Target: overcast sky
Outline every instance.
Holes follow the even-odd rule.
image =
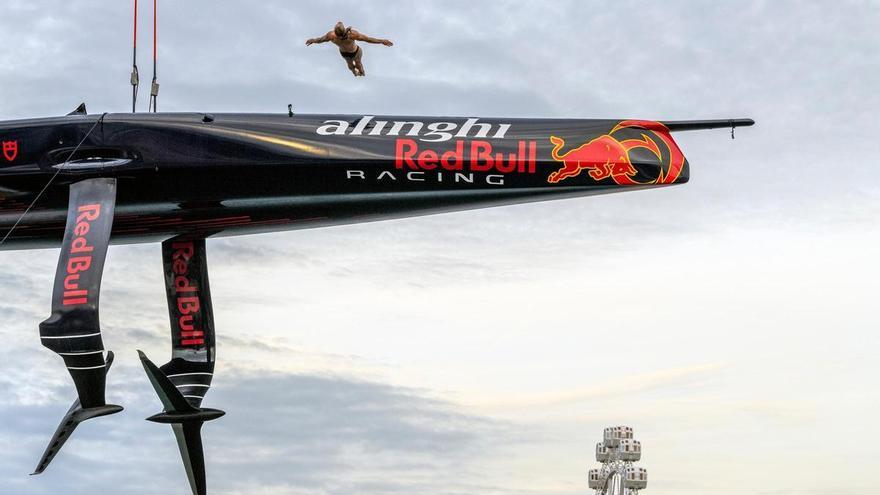
[[[867,494],[880,458],[877,297],[880,292],[880,186],[876,181],[880,147],[880,2],[873,1],[425,1],[190,1],[160,3],[160,110],[282,112],[290,102],[298,112],[486,116],[684,119],[751,117],[759,123],[731,139],[725,129],[676,135],[692,166],[692,182],[674,188],[309,231],[208,241],[219,345],[218,373],[204,406],[225,409],[229,415],[205,427],[210,493],[229,495],[348,494],[576,494],[588,492],[585,477],[604,426],[627,423],[644,446],[650,494]],[[47,316],[57,250],[0,253],[0,316],[5,343],[0,353],[0,494],[185,493],[186,479],[170,429],[142,421],[161,408],[137,360],[136,348],[164,363],[170,346],[159,245],[112,247],[101,293],[105,345],[117,353],[107,392],[126,412],[83,425],[43,477],[27,477],[75,393],[58,358],[39,344],[37,324]],[[63,115],[85,100],[91,112],[122,112],[129,108],[131,2],[86,0],[4,1],[0,18],[0,119]],[[394,39],[395,47],[365,46],[366,78],[353,78],[331,45],[304,47],[304,40],[327,32],[339,18],[370,35]],[[149,82],[149,11],[142,9],[141,80]]]

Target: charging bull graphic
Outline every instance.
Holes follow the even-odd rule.
[[[598,182],[611,177],[617,185],[672,184],[678,179],[686,163],[684,155],[671,137],[669,129],[662,123],[651,121],[627,120],[619,123],[610,132],[565,153],[559,154],[565,146],[564,139],[551,135],[550,140],[553,145],[552,158],[563,164],[562,168],[550,174],[547,181],[554,184],[579,175],[584,171],[588,171],[589,176]],[[634,165],[629,153],[636,149],[646,149],[656,156],[659,164],[659,173],[653,180],[641,181],[636,179],[639,171]],[[614,135],[620,131],[629,128],[635,128],[645,130],[640,139],[629,139],[619,140]],[[664,164],[663,153],[658,143],[662,143],[669,151],[668,162]]]

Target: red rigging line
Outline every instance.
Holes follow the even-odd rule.
[[[153,0],[153,76],[150,91],[150,97],[148,111],[157,112],[157,104],[159,89],[157,73],[158,47],[158,0]],[[138,0],[134,0],[133,25],[133,53],[131,78],[132,92],[132,113],[136,113],[137,103],[137,94],[139,86],[139,73],[137,65],[137,47],[138,25]]]

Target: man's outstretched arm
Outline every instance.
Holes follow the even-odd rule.
[[[330,41],[331,37],[330,39],[331,34],[329,31],[328,33],[321,37],[315,38],[311,38],[307,40],[305,42],[307,46],[314,44],[318,44],[323,43]]]
[[[382,44],[386,46],[393,46],[393,42],[387,39],[374,38],[353,30],[350,34],[350,37],[355,40],[375,44]]]

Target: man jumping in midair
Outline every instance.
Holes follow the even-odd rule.
[[[357,45],[356,41],[362,41],[374,44],[382,44],[386,46],[394,46],[390,40],[374,38],[365,35],[355,30],[351,27],[347,27],[340,21],[335,25],[334,30],[329,32],[323,36],[318,38],[311,38],[306,41],[307,46],[317,43],[331,42],[335,44],[339,47],[340,53],[347,63],[349,69],[355,77],[360,76],[365,76],[365,73],[362,62],[362,49]]]

